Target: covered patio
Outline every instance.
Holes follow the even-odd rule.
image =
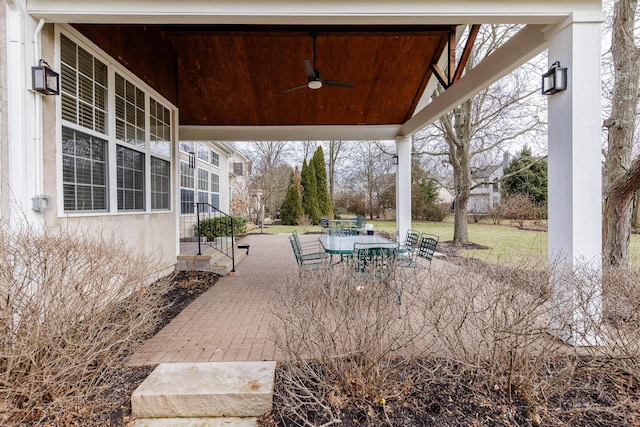
[[[153,365],[166,362],[260,361],[271,360],[283,360],[283,353],[276,348],[272,328],[274,318],[273,313],[281,284],[296,277],[298,267],[287,235],[255,235],[243,237],[242,243],[251,245],[250,254],[237,265],[237,275],[222,277],[215,285],[184,309],[173,321],[147,342],[128,361],[129,366]],[[444,269],[447,262],[441,259],[434,259],[432,269]],[[300,237],[304,242],[318,239],[315,234]],[[424,270],[425,278],[430,270]]]
[[[601,2],[597,0],[569,1],[438,1],[262,2],[243,1],[201,2],[112,1],[104,3],[50,0],[10,1],[8,5],[8,37],[39,48],[53,46],[52,52],[41,55],[59,70],[59,34],[49,28],[48,39],[40,41],[43,25],[52,23],[100,48],[177,107],[175,148],[180,140],[279,141],[318,140],[396,140],[397,165],[397,235],[402,237],[411,226],[411,136],[481,90],[547,49],[549,65],[559,61],[568,71],[568,90],[549,97],[549,255],[571,266],[588,264],[598,272],[601,263],[600,74]],[[479,65],[463,74],[462,67],[470,47],[462,36],[466,28],[497,23],[520,24],[522,29]],[[8,100],[25,98],[24,65],[37,62],[21,45],[9,43]],[[555,332],[573,344],[593,344],[581,318],[562,304],[576,290],[555,286],[559,316],[575,327]],[[29,207],[33,183],[43,177],[39,170],[31,175],[16,167],[11,176],[13,192],[30,219],[41,219]],[[22,142],[30,131],[21,128],[9,134],[10,163],[33,168]],[[8,123],[31,123],[31,110],[42,113],[38,98],[10,103]],[[47,119],[45,140],[60,138]],[[442,95],[432,99],[433,90],[439,81],[446,89]],[[354,85],[350,87],[330,87],[333,80]],[[180,194],[178,179],[173,180],[175,194]],[[178,162],[174,162],[173,176],[179,176]],[[459,43],[464,53],[455,56]],[[34,142],[41,141],[35,128]],[[300,90],[282,93],[300,85]],[[180,245],[176,236],[176,256]]]

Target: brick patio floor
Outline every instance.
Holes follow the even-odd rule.
[[[250,245],[250,254],[236,266],[237,274],[224,276],[216,284],[194,301],[157,334],[128,359],[131,366],[150,365],[167,362],[249,361],[282,360],[282,356],[275,346],[270,331],[272,316],[270,309],[277,285],[287,278],[297,274],[296,262],[287,235],[247,235],[240,243]],[[301,235],[301,241],[317,239],[312,235]]]
[[[287,235],[247,235],[240,243],[250,245],[250,254],[236,266],[237,274],[224,276],[213,286],[188,306],[164,328],[131,356],[128,364],[134,366],[173,362],[246,361],[281,360],[270,336],[271,313],[270,306],[274,289],[281,280],[296,273],[296,263]]]

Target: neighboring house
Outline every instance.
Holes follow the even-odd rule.
[[[244,154],[236,150],[233,156],[229,158],[229,176],[230,212],[234,215],[250,218],[251,195],[250,182],[252,163]]]
[[[210,206],[201,205],[205,212],[216,209],[226,213],[230,212],[232,192],[230,182],[230,178],[233,174],[230,158],[237,155],[232,146],[226,142],[216,141],[179,141],[180,196],[180,239],[194,237],[194,230],[193,225],[197,223],[196,212],[196,203],[205,203]]]
[[[468,213],[487,214],[501,203],[501,192],[499,180],[503,177],[504,171],[508,166],[510,157],[509,153],[504,153],[502,163],[481,168],[476,169],[472,171],[472,187],[477,186],[471,190],[467,209]]]

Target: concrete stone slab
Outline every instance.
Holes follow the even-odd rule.
[[[258,427],[258,422],[256,417],[249,417],[239,418],[234,418],[155,418],[139,419],[133,422],[133,427]]]
[[[161,363],[134,392],[131,399],[132,415],[137,418],[223,417],[258,417],[270,410],[272,406],[276,362],[217,362],[195,363]]]

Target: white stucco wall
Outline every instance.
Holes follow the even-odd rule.
[[[61,176],[58,172],[61,156],[58,135],[59,125],[56,120],[56,103],[59,97],[53,96],[46,96],[42,98],[43,117],[42,128],[42,157],[41,190],[34,188],[33,195],[37,192],[49,197],[50,209],[44,213],[34,214],[43,219],[43,226],[55,227],[62,225],[71,229],[79,229],[91,233],[101,232],[107,235],[113,233],[124,239],[131,247],[152,257],[157,257],[167,272],[175,267],[178,248],[177,242],[176,211],[178,196],[174,191],[177,178],[173,172],[171,178],[171,210],[154,212],[120,213],[116,212],[102,213],[82,213],[64,214],[59,196],[62,183],[57,179]],[[42,51],[50,53],[45,58],[50,64],[54,64],[54,55],[55,49],[53,24],[48,24],[43,27],[42,36]],[[177,155],[177,144],[174,144],[172,159],[175,163]],[[39,163],[34,158],[31,163],[34,167]],[[111,181],[110,186],[116,185]]]

